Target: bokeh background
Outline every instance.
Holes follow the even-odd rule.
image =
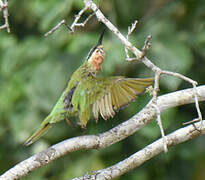
[[[66,86],[70,76],[84,60],[91,47],[95,45],[103,25],[97,22],[94,16],[84,28],[77,28],[75,34],[69,34],[66,28],[62,27],[50,36],[45,39],[44,34],[64,18],[68,24],[72,23],[74,16],[83,6],[82,0],[65,0],[61,1],[51,0],[14,0],[9,2],[9,20],[12,32],[8,35],[5,30],[0,30],[0,174],[19,162],[44,149],[51,145],[71,137],[82,135],[101,133],[128,119],[138,112],[149,101],[150,96],[146,94],[117,114],[115,118],[106,122],[101,119],[97,125],[92,118],[89,122],[86,131],[77,126],[77,118],[73,118],[71,128],[64,122],[57,123],[41,140],[28,148],[22,145],[26,138],[34,132],[49,112]],[[205,84],[205,0],[151,0],[147,1],[139,0],[101,0],[96,2],[103,12],[119,29],[126,36],[128,26],[137,19],[139,22],[135,31],[129,39],[136,47],[141,48],[147,35],[152,34],[152,46],[148,54],[153,63],[164,69],[181,73],[195,80],[200,84]],[[96,170],[110,166],[124,159],[160,137],[160,132],[155,119],[150,124],[130,137],[103,150],[93,150],[76,152],[65,156],[37,170],[23,179],[28,180],[67,180],[82,175],[88,171]],[[205,137],[201,136],[193,140],[169,149],[167,154],[163,153],[123,176],[117,179],[137,180],[159,179],[173,180],[190,179],[199,180],[205,179]],[[108,29],[103,43],[106,51],[106,58],[101,76],[122,75],[130,77],[143,77],[154,76],[143,64],[135,62],[130,63],[125,61],[125,55],[123,45]],[[162,114],[163,124],[167,134],[181,127],[183,122],[189,121],[197,116],[195,108],[193,104],[167,110]],[[176,78],[163,76],[160,82],[160,94],[166,93],[190,87],[191,85]],[[205,104],[200,102],[202,113],[205,109]],[[82,19],[86,18],[87,13]],[[2,24],[2,15],[0,20]]]

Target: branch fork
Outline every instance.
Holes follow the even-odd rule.
[[[75,29],[75,27],[84,27],[86,24],[95,14],[94,12],[87,17],[84,21],[84,22],[79,23],[79,21],[81,17],[89,8],[90,7],[85,6],[76,16],[75,14],[75,18],[72,24],[71,25],[70,27],[66,22],[64,18],[62,21],[61,21],[49,31],[45,34],[46,38],[49,34],[50,35],[60,28],[63,25],[65,25],[67,28],[71,33],[74,33]]]
[[[3,3],[3,0],[0,0],[0,11],[2,11],[4,20],[6,22],[4,24],[0,26],[0,30],[3,29],[7,29],[7,32],[10,33],[10,30],[8,18],[9,15],[8,10],[8,0],[5,0]]]

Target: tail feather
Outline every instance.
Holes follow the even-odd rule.
[[[51,123],[48,123],[44,125],[37,130],[32,136],[28,138],[24,144],[26,146],[28,146],[32,144],[36,141],[45,133],[46,133],[49,128],[51,128]]]

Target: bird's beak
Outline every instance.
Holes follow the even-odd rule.
[[[105,27],[101,33],[100,37],[98,41],[97,46],[102,45],[103,35],[104,37]]]

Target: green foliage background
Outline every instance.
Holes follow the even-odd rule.
[[[67,126],[66,122],[57,123],[40,141],[29,147],[23,147],[23,143],[28,136],[35,131],[54,105],[65,87],[70,76],[83,61],[91,47],[96,43],[103,25],[99,23],[93,17],[84,28],[78,28],[75,34],[69,34],[66,28],[62,27],[46,39],[43,35],[61,20],[65,18],[69,25],[73,22],[74,16],[83,6],[82,0],[65,0],[61,1],[51,0],[14,0],[9,2],[9,6],[11,33],[7,34],[5,30],[0,30],[0,174],[31,155],[65,139],[79,135],[100,133],[110,129],[138,112],[150,99],[149,95],[142,96],[137,101],[118,113],[116,117],[106,122],[101,120],[97,125],[92,118],[85,131],[79,128],[74,118],[72,127]],[[136,30],[129,39],[138,48],[142,47],[145,39],[149,33],[153,36],[151,49],[148,56],[156,65],[164,69],[178,72],[192,78],[201,84],[205,84],[204,76],[205,58],[205,0],[165,0],[151,0],[147,1],[137,0],[101,0],[96,2],[108,18],[126,35],[127,28],[135,19],[140,20]],[[58,179],[65,180],[82,175],[88,171],[97,170],[114,164],[124,159],[161,136],[157,124],[154,119],[150,124],[132,136],[106,149],[75,152],[57,160],[41,168],[22,179],[27,180],[54,180]],[[168,154],[162,154],[119,178],[131,180],[165,179],[169,180],[187,179],[205,179],[205,144],[204,137],[202,136],[191,141],[169,149]],[[130,77],[146,77],[154,75],[142,63],[126,63],[123,46],[117,38],[107,31],[103,42],[106,54],[102,76],[123,75]],[[193,104],[168,110],[162,114],[163,122],[167,134],[181,127],[183,122],[188,121],[197,116],[194,106]],[[175,78],[164,76],[160,83],[161,88],[160,95],[168,92],[190,87],[191,85]],[[202,113],[205,108],[205,103],[201,103]],[[0,16],[0,22],[4,21]]]

